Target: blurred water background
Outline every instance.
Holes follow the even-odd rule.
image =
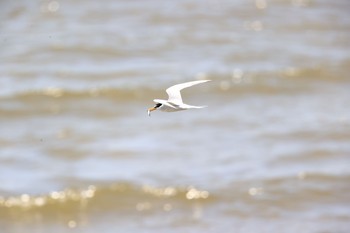
[[[230,0],[210,1],[188,0],[170,1],[152,0],[58,1],[36,0],[11,1],[3,0],[0,5],[0,232],[294,232],[349,232],[350,224],[350,2],[346,0]],[[182,91],[187,104],[210,106],[205,109],[172,113],[153,112],[152,117],[147,116],[146,110],[154,105],[153,98],[167,98],[164,90],[172,84],[206,78],[213,81]]]

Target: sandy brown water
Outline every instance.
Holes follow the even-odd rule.
[[[350,33],[349,1],[304,0],[200,1],[193,0],[167,1],[153,0],[133,1],[31,1],[0,1],[0,232],[257,232],[326,232],[344,233],[350,230]],[[213,81],[183,91],[185,103],[209,106],[204,109],[169,113],[155,112],[148,118],[146,109],[154,105],[153,98],[166,98],[165,89],[171,85],[198,79],[209,79]]]

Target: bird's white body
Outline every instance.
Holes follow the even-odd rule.
[[[171,102],[159,99],[155,99],[154,101],[155,103],[159,103],[163,104],[158,108],[158,110],[166,112],[173,112],[178,111],[185,110],[193,108],[203,108],[207,106],[193,106],[182,103],[183,104],[178,104]]]
[[[166,112],[172,112],[190,109],[199,108],[203,108],[207,106],[194,106],[183,103],[180,91],[185,88],[202,83],[210,81],[211,80],[200,80],[198,81],[193,81],[179,84],[169,87],[166,91],[169,97],[168,100],[154,99],[156,106],[148,110],[148,115],[150,115],[150,112],[158,109],[158,110]]]

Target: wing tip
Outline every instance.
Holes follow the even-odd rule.
[[[208,79],[204,80],[199,79],[200,80],[196,80],[204,83],[205,82],[213,81]]]

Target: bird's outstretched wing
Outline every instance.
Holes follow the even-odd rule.
[[[183,103],[180,91],[185,88],[191,87],[191,86],[206,82],[211,81],[209,80],[201,80],[197,81],[193,81],[179,84],[169,87],[166,91],[169,97],[167,102],[171,102],[179,105],[183,104]]]

